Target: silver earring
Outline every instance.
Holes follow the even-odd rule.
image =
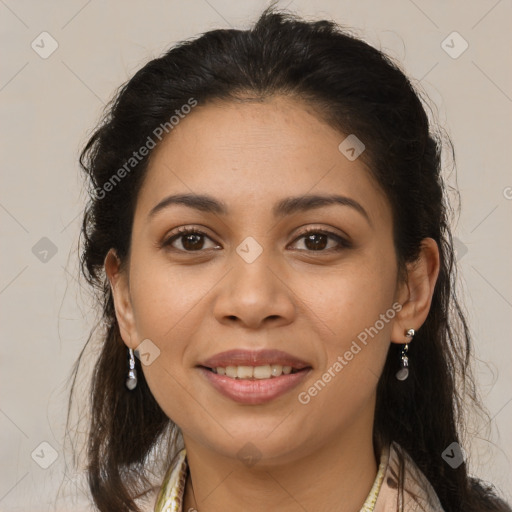
[[[129,348],[128,351],[128,359],[129,367],[128,376],[125,382],[127,389],[131,391],[137,386],[137,372],[135,368],[135,360],[134,353],[133,349]]]
[[[408,349],[408,342],[402,348],[400,354],[400,367],[395,376],[398,380],[403,381],[407,379],[409,375],[409,360],[407,355]],[[411,342],[415,334],[415,330],[411,328],[406,331],[406,336]]]

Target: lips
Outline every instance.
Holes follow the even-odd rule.
[[[312,368],[310,364],[287,353],[275,350],[248,351],[244,350],[233,350],[218,354],[204,361],[197,366],[203,376],[212,387],[225,397],[242,404],[255,405],[260,405],[273,400],[297,387],[307,376]]]

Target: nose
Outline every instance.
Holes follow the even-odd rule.
[[[260,256],[251,262],[246,261],[234,251],[232,258],[232,266],[231,270],[223,281],[214,305],[214,314],[219,323],[230,324],[236,324],[249,329],[284,326],[292,322],[296,311],[293,292],[287,283],[285,274],[276,262],[272,260],[270,252],[263,250]]]

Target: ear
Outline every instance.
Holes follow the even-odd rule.
[[[407,275],[406,282],[400,285],[397,301],[402,305],[402,309],[396,314],[391,335],[391,342],[403,344],[410,340],[406,336],[406,331],[412,327],[417,332],[427,317],[431,306],[432,298],[440,267],[438,246],[433,238],[424,238],[421,243],[421,249],[417,261],[407,264]]]
[[[104,263],[105,271],[110,283],[114,302],[116,316],[120,330],[121,336],[126,346],[130,348],[135,349],[137,345],[137,338],[133,311],[130,294],[128,276],[126,271],[121,270],[121,263],[114,249],[110,249],[105,258]]]

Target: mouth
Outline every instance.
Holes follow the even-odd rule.
[[[238,349],[240,350],[231,350],[217,354],[198,365],[214,373],[236,379],[269,379],[296,373],[302,370],[311,368],[310,364],[288,353],[281,351],[268,349],[264,350],[253,351]]]
[[[275,378],[284,375],[294,374],[304,370],[302,369],[295,368],[289,365],[271,364],[255,366],[242,365],[210,368],[211,367],[202,367],[218,375],[224,375],[232,379],[259,380]]]
[[[252,351],[238,350],[233,350],[216,355],[196,366],[212,386],[220,393],[236,402],[254,405],[266,403],[286,393],[298,385],[312,369],[312,365],[291,355],[284,352],[273,350]]]

